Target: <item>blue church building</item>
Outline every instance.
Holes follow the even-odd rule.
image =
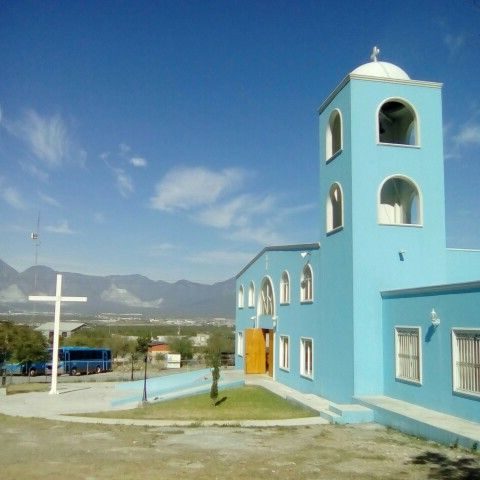
[[[410,420],[400,420],[387,405],[418,407],[475,423],[480,423],[480,251],[446,248],[441,83],[411,79],[399,66],[377,60],[378,50],[374,49],[371,62],[361,65],[346,76],[327,97],[319,108],[319,195],[321,208],[317,215],[321,233],[317,243],[266,247],[241,270],[236,279],[236,366],[247,373],[267,374],[274,380],[301,392],[317,395],[331,402],[334,422],[353,422],[368,418],[415,433],[421,433]]]

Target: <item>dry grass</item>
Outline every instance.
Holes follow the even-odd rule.
[[[45,383],[27,382],[28,383],[15,384],[7,385],[6,390],[7,395],[19,394],[20,393],[39,392],[50,391],[50,385]]]
[[[190,480],[208,480],[228,478],[237,480],[266,479],[367,480],[480,480],[480,458],[460,449],[452,450],[429,442],[425,442],[375,425],[339,426],[326,425],[290,428],[227,428],[213,427],[191,428],[166,428],[139,426],[68,423],[28,418],[0,416],[0,479],[5,480],[31,479],[44,480],[63,478],[71,480],[137,480],[141,478],[172,478]]]

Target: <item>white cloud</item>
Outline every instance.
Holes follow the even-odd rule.
[[[133,294],[127,290],[117,287],[114,283],[108,289],[103,291],[100,296],[105,301],[120,303],[132,307],[142,307],[146,308],[159,307],[163,302],[162,298],[150,301],[143,301]]]
[[[28,207],[19,192],[13,187],[6,185],[4,178],[0,177],[0,197],[8,204],[12,207],[19,210],[24,210]]]
[[[240,227],[248,225],[252,217],[259,214],[263,214],[273,211],[275,202],[272,196],[267,196],[263,199],[249,194],[243,194],[224,204],[216,204],[209,207],[200,212],[196,217],[201,223],[218,228],[228,228],[234,226]]]
[[[13,207],[22,210],[26,209],[26,205],[24,201],[18,191],[13,187],[6,187],[1,191],[2,196],[7,203]]]
[[[71,235],[75,233],[69,226],[68,221],[64,220],[54,227],[54,225],[46,226],[45,230],[51,233],[59,234],[64,235]]]
[[[457,145],[480,145],[480,124],[471,123],[469,124],[465,124],[455,136],[454,139]]]
[[[101,212],[96,212],[94,215],[94,222],[97,224],[104,224],[106,219],[105,220],[105,215]]]
[[[131,150],[131,147],[128,145],[124,143],[120,143],[119,146],[120,155],[123,156],[124,156],[128,155]]]
[[[60,167],[66,161],[77,163],[83,165],[86,158],[86,152],[79,148],[74,142],[65,122],[60,115],[56,114],[50,117],[46,116],[42,116],[32,109],[26,111],[23,117],[19,120],[12,123],[2,122],[8,132],[16,137],[25,143],[32,154],[50,168]]]
[[[444,42],[448,49],[451,55],[454,55],[459,52],[460,48],[461,50],[465,43],[465,35],[461,34],[457,35],[447,34],[444,37]]]
[[[196,252],[195,255],[191,255],[188,259],[193,264],[216,265],[220,264],[225,265],[234,265],[234,266],[248,263],[254,255],[250,252],[226,251],[219,250],[215,251],[210,251]]]
[[[124,170],[119,168],[111,168],[116,178],[116,184],[119,191],[122,196],[126,198],[127,197],[134,192],[134,188],[132,180],[130,176],[126,174]]]
[[[283,235],[280,234],[268,225],[258,226],[251,226],[253,225],[239,228],[229,234],[229,238],[236,241],[243,241],[254,242],[262,246],[271,245],[281,245],[288,243]]]
[[[49,179],[49,173],[46,171],[37,167],[36,165],[29,163],[20,162],[20,165],[23,171],[33,177],[43,182],[47,182]]]
[[[172,244],[165,242],[166,243],[157,244],[150,247],[149,252],[150,256],[162,256],[167,254],[173,250],[176,249],[176,246]]]
[[[21,291],[18,285],[14,284],[9,286],[6,288],[0,291],[0,303],[27,303],[27,298],[25,294]]]
[[[38,193],[38,194],[41,200],[46,204],[56,207],[61,207],[61,205],[57,200],[52,197],[41,192]]]
[[[130,159],[129,163],[135,167],[140,168],[145,167],[147,166],[147,162],[144,158],[138,157],[134,157]]]
[[[151,207],[158,210],[171,211],[182,209],[187,210],[205,205],[213,204],[220,196],[230,189],[236,188],[242,183],[245,176],[244,172],[238,169],[225,169],[219,172],[215,172],[202,167],[196,167],[194,168],[178,168],[170,171],[164,177],[156,186],[155,191],[155,195],[151,198],[150,203]]]

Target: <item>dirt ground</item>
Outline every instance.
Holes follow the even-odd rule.
[[[157,478],[194,479],[300,479],[385,479],[406,480],[421,479],[480,480],[480,455],[459,449],[445,447],[401,434],[374,424],[351,426],[324,425],[307,427],[250,428],[197,426],[169,428],[70,423],[6,416],[0,415],[0,479],[7,480],[30,478],[35,480],[52,479],[87,480]]]

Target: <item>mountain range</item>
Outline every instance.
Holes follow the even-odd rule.
[[[211,285],[202,284],[183,280],[173,283],[162,281],[154,281],[140,275],[113,275],[102,277],[66,272],[57,272],[46,266],[33,266],[22,272],[17,271],[0,259],[0,312],[14,311],[19,312],[32,311],[32,303],[28,299],[28,295],[55,295],[56,273],[62,273],[62,296],[87,296],[87,303],[62,303],[62,311],[89,314],[105,312],[116,313],[139,313],[155,315],[163,317],[214,317],[233,318],[235,305],[235,279],[231,279]],[[48,308],[40,308],[36,302],[37,308],[46,312]]]

